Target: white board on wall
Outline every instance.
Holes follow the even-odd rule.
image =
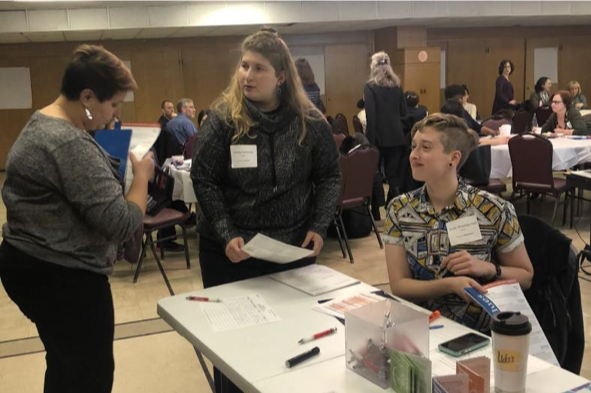
[[[294,61],[300,58],[305,58],[309,63],[313,71],[316,83],[319,86],[321,95],[325,95],[325,68],[324,47],[295,47],[290,49]]]
[[[558,83],[558,47],[550,47],[548,48],[534,48],[534,79],[533,83],[535,84],[539,78],[544,77],[550,78],[554,85]]]
[[[129,91],[124,99],[124,102],[133,102],[134,100],[134,93],[133,91]],[[131,71],[131,62],[127,60],[122,60],[122,61],[129,70]]]
[[[5,68],[0,68],[0,110],[5,109],[32,109],[32,91],[31,84],[30,69],[25,67],[9,67]]]

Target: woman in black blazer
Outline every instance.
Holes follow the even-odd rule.
[[[400,119],[407,115],[406,104],[399,77],[393,72],[388,54],[384,52],[378,52],[372,56],[370,78],[366,84],[364,90],[365,107],[367,120],[366,135],[370,142],[379,149],[385,175],[389,185],[388,201],[402,192],[406,191],[405,177],[410,168],[406,152],[410,147]]]

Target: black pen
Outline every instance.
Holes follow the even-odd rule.
[[[300,363],[305,361],[319,354],[321,352],[320,351],[319,347],[315,347],[308,351],[303,353],[292,358],[287,360],[285,364],[287,368],[290,368],[299,364]]]

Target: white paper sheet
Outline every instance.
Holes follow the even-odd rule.
[[[561,367],[541,327],[518,283],[509,281],[502,281],[500,282],[491,284],[484,286],[488,290],[486,297],[490,298],[501,311],[518,311],[527,316],[532,326],[532,331],[530,335],[530,348],[529,353],[534,356],[539,358],[559,367]]]
[[[148,126],[130,125],[122,124],[122,129],[132,129],[132,135],[130,145],[130,152],[133,152],[138,159],[141,159],[152,147],[160,134],[160,130],[159,126]]]
[[[360,281],[322,265],[311,265],[301,268],[287,271],[270,275],[271,278],[308,294],[314,296],[329,292],[359,283]]]
[[[289,245],[266,236],[259,233],[241,249],[252,257],[263,260],[283,264],[293,262],[307,257],[311,255],[314,251]]]
[[[241,296],[230,298],[224,298],[221,303],[205,302],[201,303],[202,308],[211,327],[214,332],[220,332],[248,327],[282,320],[260,295],[254,293],[253,295]]]
[[[369,293],[363,293],[359,293],[337,298],[327,302],[313,306],[312,309],[328,315],[340,318],[345,318],[344,313],[369,304],[379,302],[385,300],[384,297]]]

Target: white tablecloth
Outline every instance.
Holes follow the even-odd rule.
[[[591,139],[578,140],[565,138],[550,139],[553,145],[553,170],[558,171],[565,170],[579,164],[591,162]],[[512,166],[510,158],[508,145],[496,145],[491,147],[491,161],[492,161],[490,178],[495,179],[503,178],[512,176]],[[538,163],[533,162],[530,164],[535,165]]]
[[[179,170],[170,164],[169,169],[169,173],[175,180],[173,191],[173,200],[181,200],[187,203],[196,203],[197,199],[193,187],[192,179],[190,177],[190,170]]]

